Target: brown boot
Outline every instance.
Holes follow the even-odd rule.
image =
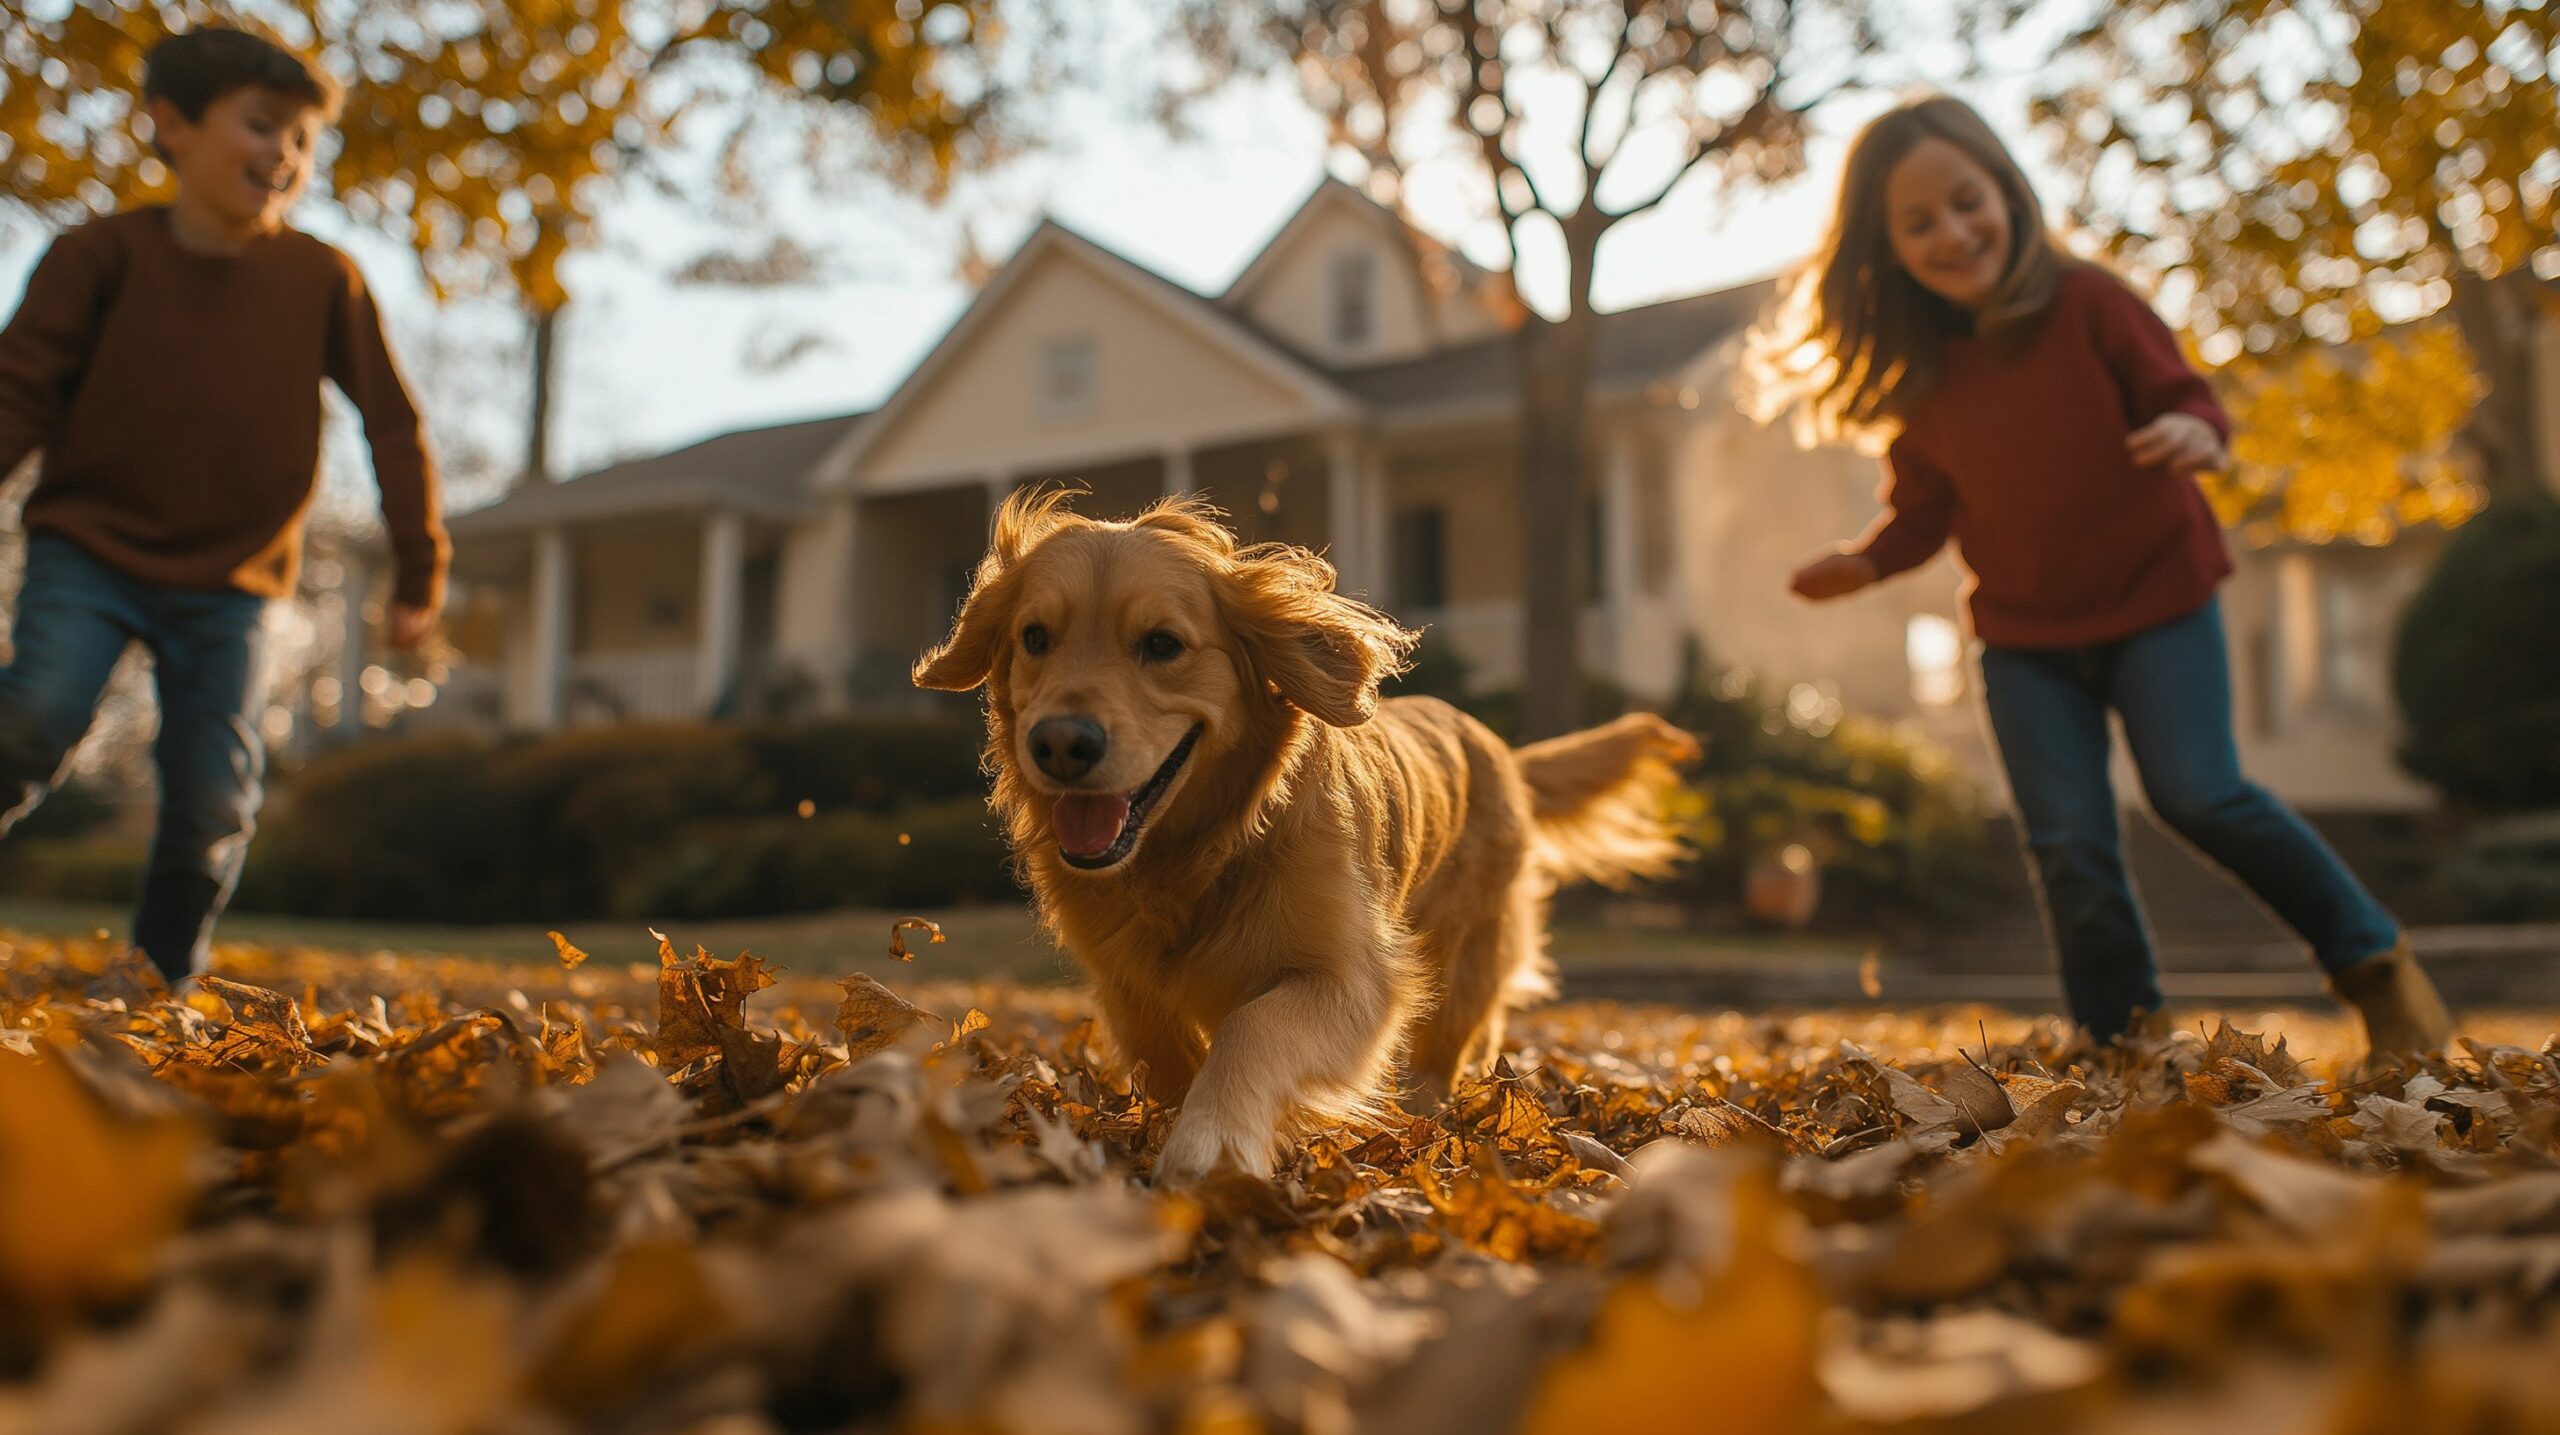
[[[2349,967],[2331,978],[2331,991],[2361,1014],[2369,1045],[2365,1065],[2393,1057],[2444,1051],[2452,1039],[2452,1017],[2430,979],[2415,961],[2405,937],[2390,950]]]

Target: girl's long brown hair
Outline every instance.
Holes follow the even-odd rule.
[[[1980,115],[1956,97],[1934,95],[1907,102],[1873,120],[1851,144],[1830,227],[1817,251],[1784,283],[1781,298],[1750,334],[1741,375],[1744,410],[1764,424],[1794,410],[1799,433],[1809,442],[1847,442],[1870,449],[1891,438],[1935,377],[1942,341],[1965,328],[1962,316],[1906,273],[1892,254],[1884,194],[1892,169],[1920,143],[1935,138],[1956,145],[1993,177],[2011,218],[2011,252],[2002,279],[1972,320],[1971,331],[1999,344],[2019,333],[2051,304],[2064,263],[2029,179]]]

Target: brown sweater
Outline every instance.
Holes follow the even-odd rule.
[[[323,413],[320,381],[332,380],[361,413],[396,565],[395,599],[420,606],[440,603],[450,546],[440,518],[436,476],[369,293],[351,259],[322,241],[288,228],[257,240],[237,256],[199,255],[175,242],[166,208],[143,208],[96,220],[60,235],[31,275],[20,308],[0,337],[0,475],[41,448],[41,476],[24,509],[27,530],[56,532],[129,577],[171,588],[289,595],[298,573],[303,526],[316,486]]]

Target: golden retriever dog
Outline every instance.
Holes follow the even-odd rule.
[[[1180,1110],[1155,1166],[1159,1181],[1195,1180],[1224,1163],[1261,1176],[1294,1135],[1383,1110],[1400,1059],[1416,1096],[1433,1101],[1497,1055],[1507,1005],[1552,991],[1543,947],[1546,898],[1559,881],[1622,882],[1663,872],[1680,853],[1657,799],[1696,744],[1649,714],[1517,749],[1442,701],[1377,695],[1420,636],[1336,591],[1333,567],[1303,548],[1243,545],[1198,501],[1165,501],[1130,522],[1098,522],[1067,511],[1068,490],[1013,495],[949,636],[914,666],[919,687],[961,692],[985,683],[992,798],[1046,924],[1094,978],[1109,1034],[1152,1096]]]

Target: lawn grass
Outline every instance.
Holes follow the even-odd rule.
[[[597,961],[655,961],[654,925],[686,952],[697,944],[723,956],[750,950],[789,971],[820,976],[896,965],[886,955],[891,925],[899,916],[924,915],[941,925],[947,941],[928,948],[910,933],[919,979],[1005,979],[1040,986],[1077,980],[1073,963],[1048,940],[1024,906],[986,905],[915,914],[859,909],[766,918],[669,922],[593,921],[566,923],[559,930]],[[545,926],[384,923],[238,913],[223,918],[216,941],[365,954],[380,951],[546,964],[557,959]],[[1855,964],[1868,946],[1855,938],[1670,930],[1564,923],[1553,934],[1552,950],[1561,967],[1630,966],[1691,967],[1772,960]],[[52,937],[126,931],[127,913],[108,905],[0,897],[0,929]]]

